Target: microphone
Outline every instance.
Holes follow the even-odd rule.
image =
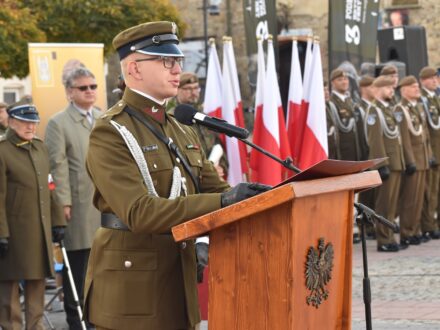
[[[249,131],[243,128],[230,124],[224,120],[208,116],[198,111],[190,105],[186,104],[179,104],[175,109],[174,114],[177,121],[185,125],[192,125],[196,123],[209,129],[221,133],[223,133],[230,137],[235,137],[239,139],[246,139],[249,135]]]

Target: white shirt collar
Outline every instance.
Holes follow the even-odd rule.
[[[149,95],[145,93],[135,89],[131,88],[131,90],[151,100],[158,104],[163,106],[165,104],[166,100],[167,99],[160,101]]]
[[[344,102],[345,102],[345,101],[348,96],[349,95],[345,95],[340,93],[336,91],[332,91],[332,93],[333,93],[338,97]]]
[[[431,91],[423,87],[424,91],[425,90],[429,97],[433,97],[437,94],[433,91]]]

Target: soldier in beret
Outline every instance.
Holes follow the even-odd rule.
[[[220,179],[211,163],[207,159],[196,133],[192,128],[178,123],[166,110],[166,100],[176,95],[179,87],[183,54],[178,46],[177,28],[175,23],[163,21],[140,24],[119,33],[112,42],[119,55],[126,86],[122,99],[99,119],[91,134],[87,160],[87,170],[95,186],[94,204],[102,212],[101,225],[95,236],[90,257],[85,286],[85,317],[99,329],[161,329],[165,330],[192,329],[200,322],[196,285],[196,254],[193,240],[177,245],[171,234],[171,228],[176,225],[265,191],[270,188],[262,185],[243,183],[231,189],[226,182]]]
[[[327,137],[328,135],[328,159],[341,159],[339,147],[339,132],[336,126],[336,120],[333,113],[330,108],[329,102],[330,98],[329,88],[328,87],[328,83],[324,81],[324,93],[326,109]]]
[[[365,126],[366,114],[369,107],[373,105],[375,98],[374,91],[375,93],[375,88],[373,85],[374,78],[367,75],[363,75],[359,81],[360,94],[361,98],[359,102],[355,104],[355,108],[361,116],[362,120],[362,125],[359,129],[360,140],[364,139],[365,143],[368,147],[368,137],[365,130]],[[375,197],[376,189],[370,189],[360,193],[359,196],[359,201],[363,204],[373,209],[375,208]],[[374,239],[376,235],[375,232],[374,226],[368,223],[366,227],[366,232],[367,238]]]
[[[6,131],[8,124],[8,117],[7,110],[6,110],[8,105],[6,103],[0,102],[0,139],[6,132]]]
[[[346,72],[340,69],[336,69],[332,71],[330,76],[332,89],[329,103],[329,107],[337,124],[336,126],[339,132],[339,147],[342,160],[363,160],[367,158],[368,154],[365,138],[363,131],[363,123],[361,114],[355,109],[354,104],[351,98],[348,94],[349,88],[349,80]]]
[[[434,165],[432,158],[432,152],[429,143],[429,133],[425,114],[422,106],[418,101],[421,95],[417,79],[413,76],[408,76],[401,79],[399,85],[401,92],[402,98],[398,105],[394,109],[395,115],[402,119],[400,123],[400,132],[401,132],[405,163],[405,175],[403,179],[400,196],[400,205],[399,209],[400,223],[401,245],[417,245],[430,239],[420,235],[421,229],[421,216],[425,187],[426,174],[429,167]]]
[[[6,134],[0,141],[0,329],[22,329],[22,315],[19,297],[19,281],[25,281],[25,313],[26,329],[45,329],[43,322],[45,282],[45,278],[53,275],[52,241],[59,241],[63,239],[63,235],[65,223],[63,218],[61,205],[56,203],[51,192],[53,188],[49,171],[49,159],[47,149],[41,140],[35,136],[37,124],[40,118],[34,105],[23,103],[17,103],[8,107],[9,121],[9,128]]]
[[[182,104],[189,104],[201,112],[204,110],[200,101],[200,88],[198,76],[191,72],[182,72],[180,82],[177,94],[174,98],[170,99],[167,104],[167,111],[172,115],[174,115],[174,110],[177,105]],[[223,149],[223,146],[218,135],[204,127],[196,124],[194,127],[202,144],[202,147],[205,152],[205,154],[209,156],[215,144],[219,144]],[[226,177],[228,166],[226,157],[222,156],[219,164],[214,165],[217,172],[221,178],[225,179]]]
[[[369,158],[372,159],[386,157],[389,158],[378,168],[383,184],[375,190],[375,211],[384,216],[391,221],[395,220],[401,179],[401,175],[405,167],[399,125],[401,118],[395,116],[390,101],[394,93],[393,80],[385,76],[380,76],[374,80],[373,85],[375,89],[375,101],[368,107],[366,119],[366,128],[369,144]],[[394,237],[393,230],[385,226],[380,223],[376,223],[377,250],[380,252],[396,252],[407,247],[407,245],[400,247]]]
[[[421,99],[428,124],[431,148],[433,153],[433,156],[437,163],[440,158],[440,102],[439,98],[436,94],[437,85],[437,71],[431,67],[424,67],[419,74],[420,83],[422,87],[421,92]],[[440,216],[435,220],[436,211],[440,210],[438,206],[440,197],[439,193],[440,173],[438,166],[434,166],[428,171],[426,183],[427,187],[425,195],[421,222],[422,232],[424,236],[428,236],[433,239],[440,239],[439,223]]]
[[[385,76],[392,79],[393,82],[394,94],[391,100],[390,101],[392,106],[396,106],[400,99],[397,88],[398,86],[399,81],[399,77],[398,70],[396,66],[392,64],[387,64],[389,65],[386,65],[381,69],[380,76]]]

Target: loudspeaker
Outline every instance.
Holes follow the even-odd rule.
[[[400,26],[391,28],[383,29],[378,31],[378,38],[380,61],[381,62],[397,61],[406,63],[406,74],[418,77],[419,72],[423,67],[428,65],[428,58],[427,49],[425,28],[421,26]]]

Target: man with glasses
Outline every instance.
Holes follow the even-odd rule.
[[[269,187],[256,184],[243,183],[231,189],[225,181],[221,180],[200,146],[200,141],[192,128],[179,123],[166,112],[166,100],[176,95],[180,83],[182,52],[178,47],[177,26],[172,22],[151,22],[135,26],[120,33],[112,40],[120,58],[122,71],[126,86],[122,99],[99,119],[91,134],[86,167],[95,186],[94,204],[102,212],[101,225],[94,238],[86,279],[85,292],[86,302],[85,317],[99,329],[152,329],[172,330],[193,329],[200,321],[196,284],[196,259],[194,241],[190,240],[179,244],[175,242],[171,233],[171,227],[265,191]]]
[[[86,172],[85,162],[91,130],[101,113],[94,105],[97,97],[97,84],[94,75],[86,68],[80,67],[72,70],[66,77],[64,83],[69,105],[62,111],[56,114],[49,120],[46,130],[45,141],[48,147],[51,166],[51,172],[57,188],[56,193],[64,208],[64,214],[67,224],[65,239],[65,244],[76,288],[81,302],[87,264],[94,233],[100,225],[100,214],[92,204],[93,192],[93,185]],[[81,324],[65,266],[63,272],[64,304],[67,322],[70,329],[81,329]]]

